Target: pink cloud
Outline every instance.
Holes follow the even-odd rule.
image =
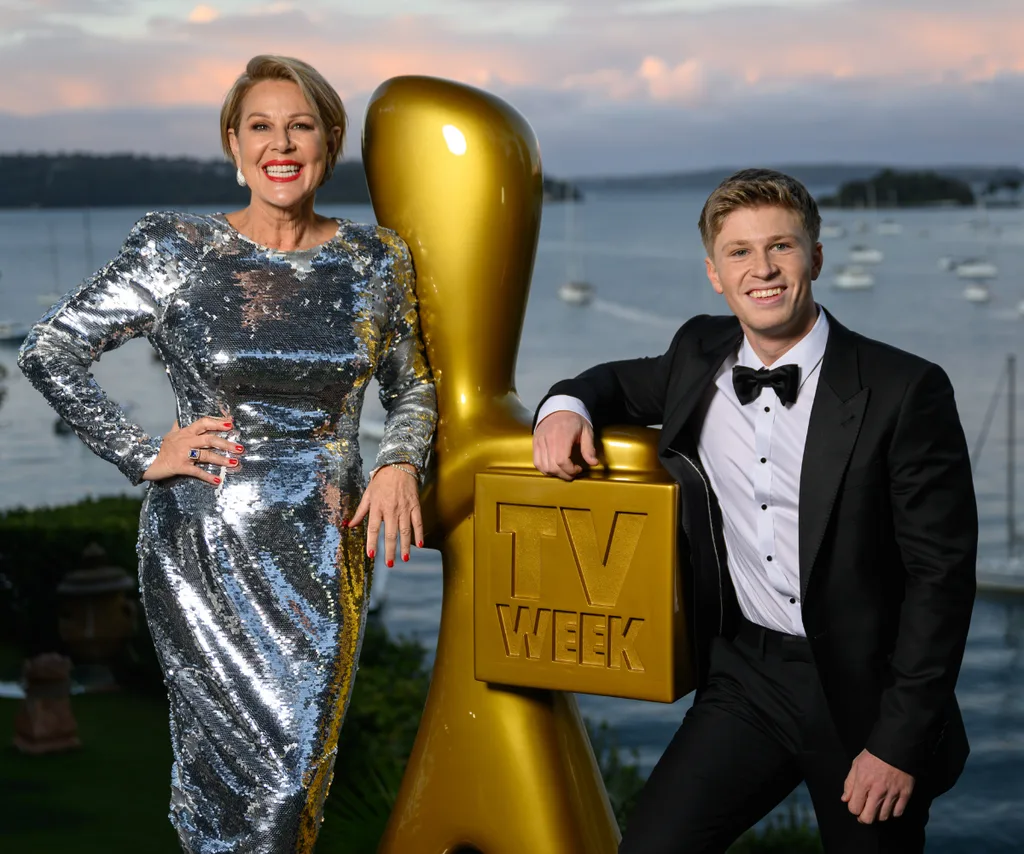
[[[580,92],[590,100],[689,104],[835,80],[910,86],[936,82],[971,83],[1024,72],[1024,5],[1012,12],[993,1],[980,0],[972,10],[897,7],[879,0],[854,0],[819,8],[734,9],[696,15],[679,13],[615,18],[599,4],[572,8],[555,31],[510,35],[445,30],[443,20],[408,15],[385,20],[298,9],[293,3],[269,3],[243,15],[224,15],[214,2],[195,4],[179,18],[154,18],[145,37],[133,39],[27,31],[26,37],[0,46],[0,75],[25,82],[0,89],[0,110],[30,115],[70,108],[217,104],[250,55],[259,51],[299,55],[321,69],[345,97],[365,95],[383,80],[399,74],[431,74],[479,85]]]
[[[201,4],[194,7],[188,15],[188,21],[194,23],[208,23],[220,17],[220,12],[215,8],[206,4]]]

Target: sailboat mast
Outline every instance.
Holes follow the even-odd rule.
[[[85,207],[82,212],[83,216],[84,255],[85,261],[85,276],[91,276],[95,271],[93,253],[93,244],[91,224],[91,216],[89,207]]]
[[[1007,404],[1007,459],[1006,463],[1007,477],[1007,531],[1008,557],[1013,558],[1016,554],[1016,545],[1017,537],[1015,527],[1015,354],[1010,354],[1007,358],[1008,391]]]
[[[567,282],[573,282],[582,281],[583,277],[582,265],[579,256],[579,251],[577,243],[575,208],[575,202],[571,197],[567,197],[563,203],[565,207],[565,237]]]
[[[48,219],[47,225],[49,240],[49,252],[50,256],[53,280],[53,288],[55,293],[62,293],[65,291],[61,289],[61,281],[60,266],[56,233],[54,224],[52,219]]]

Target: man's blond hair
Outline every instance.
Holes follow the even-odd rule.
[[[702,241],[708,256],[712,255],[714,242],[721,230],[724,220],[736,209],[772,206],[785,208],[793,211],[800,216],[805,230],[813,245],[819,241],[821,219],[816,202],[804,185],[795,179],[778,171],[757,168],[738,171],[721,182],[708,198],[702,210],[698,223]]]

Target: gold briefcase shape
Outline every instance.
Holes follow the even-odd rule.
[[[474,643],[476,679],[488,682],[672,703],[693,688],[693,672],[678,569],[678,486],[669,482],[641,482],[591,478],[568,482],[537,475],[487,472],[476,475],[474,535]]]

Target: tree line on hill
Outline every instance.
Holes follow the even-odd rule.
[[[930,171],[900,171],[885,169],[868,179],[848,181],[842,184],[834,195],[818,198],[819,206],[853,208],[943,206],[970,206],[976,203],[975,195],[970,185],[965,181]]]
[[[184,207],[205,205],[242,206],[248,200],[248,190],[237,185],[234,167],[226,161],[185,158],[157,158],[126,154],[118,155],[74,154],[59,155],[37,154],[0,155],[0,208],[24,208],[148,206]],[[320,204],[368,204],[370,200],[362,165],[360,161],[339,161],[331,179],[318,190],[317,199]],[[544,178],[545,199],[578,198],[578,191],[566,182]]]
[[[1014,166],[949,165],[921,170],[895,169],[884,165],[823,163],[811,164],[768,165],[799,180],[826,204],[870,207],[872,189],[879,207],[930,205],[944,203],[967,204],[972,193],[983,201],[996,194],[1012,195],[1024,185],[1024,171]],[[722,181],[736,171],[735,166],[684,172],[573,178],[573,183],[585,193],[709,193]]]

